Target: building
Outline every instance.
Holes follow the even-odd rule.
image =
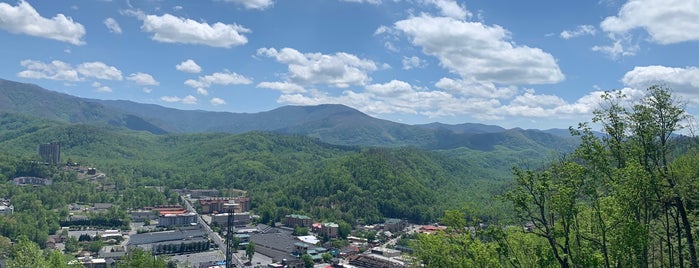
[[[249,224],[250,224],[251,220],[250,214],[247,212],[243,213],[233,213],[233,221],[232,223],[234,227],[244,227]],[[220,226],[227,226],[228,222],[228,217],[229,213],[219,213],[221,214],[216,214],[212,215],[211,219],[212,223],[216,223]]]
[[[52,164],[56,164],[60,163],[60,144],[55,142],[44,144],[39,144],[38,149],[38,153],[42,161]]]
[[[232,212],[237,213],[243,212],[239,205],[235,203],[234,199],[229,197],[207,197],[199,199],[199,204],[201,208],[200,213],[204,214],[219,213],[229,212],[230,209]]]
[[[199,199],[199,204],[201,208],[200,213],[204,214],[229,212],[230,209],[235,213],[239,213],[248,212],[251,206],[250,197],[203,197]]]
[[[9,200],[5,199],[0,199],[0,215],[10,215],[13,213],[14,209]]]
[[[385,221],[383,231],[388,231],[394,233],[403,231],[407,226],[408,226],[407,221],[399,219],[390,218]]]
[[[312,223],[312,221],[310,217],[303,215],[291,214],[285,216],[284,223],[285,226],[293,228],[297,226],[302,227],[307,227],[305,228],[311,227]]]
[[[43,186],[47,186],[52,184],[52,181],[48,179],[36,177],[17,177],[12,179],[14,184],[17,185],[24,185]]]
[[[135,210],[129,212],[131,220],[134,222],[145,222],[146,220],[150,221],[151,220],[155,220],[159,218],[159,213],[158,211],[150,210]]]
[[[331,222],[327,222],[329,223],[323,223],[320,231],[321,235],[323,235],[329,238],[337,238],[339,235],[339,225],[335,223]]]
[[[197,225],[198,221],[198,214],[191,212],[187,213],[177,214],[169,214],[161,215],[158,220],[158,226],[165,227],[183,227],[188,226]]]
[[[218,190],[214,189],[178,189],[174,191],[178,192],[181,195],[196,199],[204,197],[214,197],[219,196],[220,192]]]

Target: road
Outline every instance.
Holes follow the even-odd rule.
[[[198,214],[194,208],[189,199],[185,198],[184,196],[180,196],[184,202],[187,210],[193,212],[197,214],[199,224],[204,228],[209,238],[218,246],[218,250],[224,255],[222,256],[227,256],[227,250],[225,240],[219,236],[219,234],[213,231],[208,224],[202,217],[200,214]],[[239,267],[243,267],[243,263],[236,254],[234,254],[232,259],[234,264]]]

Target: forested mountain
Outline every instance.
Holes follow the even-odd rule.
[[[254,113],[238,113],[180,110],[149,104],[143,104],[127,101],[83,99],[47,90],[34,85],[0,80],[0,111],[23,114],[66,122],[119,127],[134,130],[144,130],[155,134],[174,133],[204,133],[208,132],[241,133],[252,131],[262,131],[309,136],[331,144],[369,146],[413,146],[425,149],[453,149],[465,147],[476,150],[489,150],[498,145],[509,146],[533,145],[527,149],[550,151],[571,150],[576,142],[568,136],[563,136],[541,131],[514,129],[507,130],[497,126],[474,124],[448,125],[436,123],[425,125],[407,125],[371,117],[356,110],[342,105],[286,106],[266,112]]]
[[[5,113],[0,115],[0,150],[29,159],[36,158],[36,144],[58,140],[62,145],[62,158],[98,167],[122,187],[144,185],[159,185],[174,188],[237,188],[247,190],[254,199],[257,210],[266,221],[279,218],[288,213],[300,211],[324,218],[333,218],[351,221],[377,222],[386,217],[406,218],[418,222],[434,221],[444,209],[458,207],[467,202],[477,202],[481,207],[492,208],[496,205],[483,202],[486,198],[502,191],[508,178],[484,168],[470,165],[441,152],[428,152],[415,148],[366,148],[328,144],[306,136],[253,132],[238,134],[215,133],[154,135],[150,133],[79,124],[69,124],[21,115]],[[491,217],[501,211],[484,212],[483,217]],[[17,175],[8,168],[4,177]]]

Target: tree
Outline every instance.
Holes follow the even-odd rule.
[[[253,257],[255,253],[255,243],[251,241],[249,243],[246,248],[245,254],[249,261],[252,261]]]
[[[163,268],[167,268],[167,261],[162,257],[156,257],[152,255],[148,252],[138,247],[135,247],[129,251],[129,253],[123,261],[122,264],[125,267],[144,267]]]
[[[42,251],[37,244],[29,240],[25,237],[21,237],[18,243],[13,246],[11,257],[10,261],[7,263],[7,267],[14,268],[26,268],[49,267],[43,255]]]
[[[308,254],[303,254],[301,257],[302,260],[304,264],[304,267],[309,268],[313,267],[313,263],[314,264],[312,256]]]
[[[331,261],[333,258],[332,254],[326,252],[321,255],[322,257],[323,262],[327,263]]]
[[[80,248],[78,239],[73,236],[69,236],[65,244],[65,249],[66,253],[70,253],[78,251]]]

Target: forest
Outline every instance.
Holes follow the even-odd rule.
[[[463,219],[470,214],[469,208],[447,212],[441,221],[451,227],[441,235],[423,235],[415,242],[416,256],[429,267],[697,267],[696,245],[697,227],[697,209],[696,205],[699,168],[696,164],[699,159],[696,139],[678,134],[683,130],[691,134],[691,119],[685,110],[682,102],[673,97],[669,88],[654,86],[649,88],[646,97],[638,101],[629,100],[618,92],[608,92],[603,96],[601,107],[594,112],[593,124],[601,125],[605,135],[594,134],[589,123],[582,123],[570,131],[581,138],[581,143],[575,151],[541,168],[514,168],[515,185],[502,196],[503,200],[511,204],[519,226],[491,226],[487,228],[465,229],[461,226],[477,226],[478,221],[469,222]]]
[[[240,134],[212,133],[155,135],[151,133],[92,125],[70,124],[9,113],[0,115],[0,197],[12,200],[16,213],[0,218],[0,253],[13,259],[45,247],[48,236],[64,226],[68,204],[116,203],[109,213],[94,215],[85,224],[99,222],[109,227],[123,228],[127,210],[145,206],[178,203],[177,194],[171,189],[186,188],[244,189],[253,200],[253,211],[263,223],[279,222],[284,215],[294,213],[310,215],[315,218],[353,225],[377,223],[387,218],[402,218],[418,224],[438,222],[450,227],[442,233],[416,236],[409,244],[416,259],[427,267],[698,267],[696,253],[698,184],[696,178],[699,174],[697,140],[691,136],[691,118],[669,88],[653,85],[642,100],[632,100],[613,90],[604,94],[591,122],[583,122],[569,130],[579,141],[576,149],[551,152],[548,158],[540,152],[530,159],[521,159],[522,152],[496,148],[490,151],[426,150],[414,147],[389,148],[334,145],[304,136],[256,132]],[[107,176],[98,182],[85,180],[68,169],[37,163],[36,145],[60,140],[64,161],[97,168]],[[26,187],[13,185],[10,179],[19,176],[50,177],[54,183],[49,187]],[[43,264],[59,257],[46,253]],[[150,186],[163,186],[163,192]]]

